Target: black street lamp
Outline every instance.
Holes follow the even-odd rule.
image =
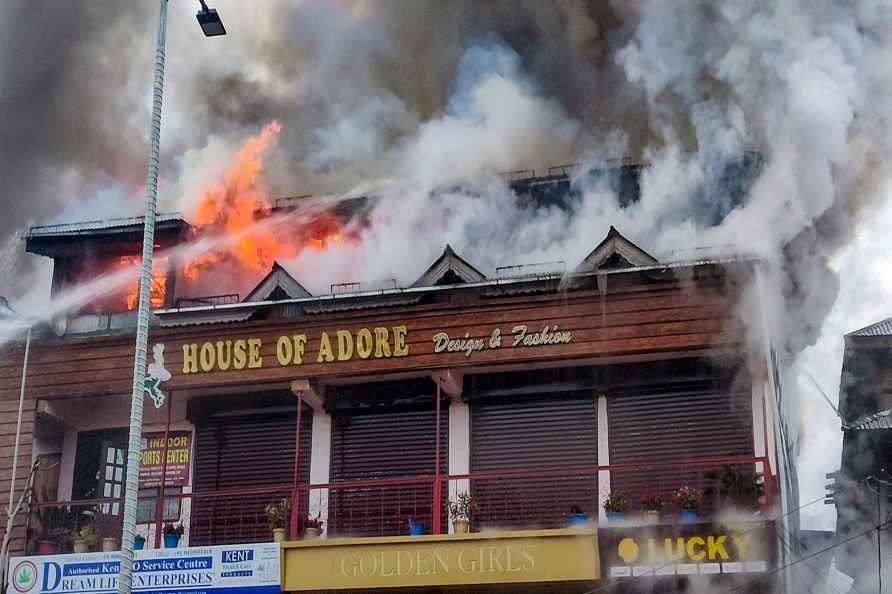
[[[198,12],[196,16],[199,23],[205,36],[210,37],[224,35],[226,34],[226,30],[222,22],[216,9],[209,9],[204,0],[199,0],[203,10]]]

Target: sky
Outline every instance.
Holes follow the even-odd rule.
[[[180,210],[193,221],[211,188],[221,188],[251,138],[265,138],[252,175],[239,188],[253,196],[381,194],[384,198],[351,244],[332,251],[289,253],[283,262],[314,292],[339,282],[411,281],[449,244],[489,275],[500,265],[555,260],[576,264],[613,226],[663,260],[684,257],[694,248],[723,246],[764,259],[768,269],[764,302],[770,334],[788,371],[784,384],[802,428],[799,438],[802,501],[812,500],[824,491],[824,474],[837,468],[841,443],[838,419],[803,374],[808,369],[833,399],[838,391],[843,334],[892,315],[892,281],[887,273],[891,222],[890,179],[892,61],[889,0],[843,3],[830,0],[728,0],[721,2],[488,1],[364,0],[214,0],[229,34],[206,40],[194,20],[198,2],[179,0],[170,3],[159,187],[161,210]],[[0,7],[0,178],[4,183],[0,201],[0,291],[16,309],[37,315],[46,310],[51,268],[46,260],[25,253],[19,236],[32,225],[140,214],[144,196],[153,63],[158,2],[7,0]],[[595,167],[624,156],[645,164],[640,203],[624,208],[605,187],[586,184],[572,216],[558,209],[520,210],[498,172],[573,163]],[[720,173],[746,150],[760,153],[764,166],[743,203],[731,199]],[[833,510],[819,504],[803,511],[805,526],[832,528]]]

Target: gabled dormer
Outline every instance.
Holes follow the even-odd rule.
[[[605,270],[621,268],[627,268],[657,264],[658,260],[624,237],[615,227],[611,226],[606,237],[580,264],[577,268],[577,272],[593,272],[599,270]]]
[[[486,277],[469,263],[454,252],[451,247],[447,244],[443,253],[411,286],[415,287],[451,285],[484,281]]]
[[[248,302],[273,301],[310,297],[311,295],[302,285],[277,262],[274,262],[270,272],[247,296],[243,301]]]

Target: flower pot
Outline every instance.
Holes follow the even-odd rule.
[[[314,540],[318,538],[320,533],[320,529],[313,527],[306,527],[304,531],[304,536],[305,540]]]
[[[424,531],[424,522],[409,522],[409,534],[413,536],[423,535]]]
[[[694,523],[698,521],[699,515],[697,511],[690,509],[681,509],[681,519],[682,523]]]
[[[180,539],[180,535],[173,533],[168,534],[164,534],[163,537],[164,544],[164,548],[177,548]]]
[[[110,552],[117,551],[119,547],[118,546],[117,538],[113,537],[105,537],[102,541],[102,552]]]
[[[88,552],[89,548],[87,542],[83,539],[78,538],[73,540],[73,553],[84,553]]]
[[[469,520],[465,518],[458,518],[453,520],[454,533],[459,534],[469,534]]]
[[[53,555],[58,553],[59,547],[59,543],[55,541],[51,540],[38,540],[37,553],[39,555]]]
[[[574,513],[570,515],[570,526],[580,525],[584,524],[588,522],[588,515],[585,513]]]
[[[660,519],[660,511],[654,510],[646,510],[644,513],[644,519],[646,524],[658,524]]]
[[[140,550],[144,549],[146,540],[141,535],[137,535],[134,537],[133,550]]]
[[[606,511],[606,514],[608,522],[620,522],[624,520],[625,516],[625,512],[613,511]]]
[[[285,541],[285,536],[286,532],[284,528],[275,528],[272,532],[273,543],[280,543]]]

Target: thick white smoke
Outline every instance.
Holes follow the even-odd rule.
[[[791,372],[785,383],[791,408],[801,419],[803,501],[823,490],[823,475],[838,465],[839,429],[819,395],[801,380],[800,369],[809,368],[832,395],[837,389],[842,333],[888,315],[890,288],[883,272],[882,252],[869,249],[889,225],[889,99],[892,95],[892,57],[886,2],[768,1],[605,3],[460,3],[447,10],[437,3],[269,2],[267,11],[233,0],[216,3],[231,33],[222,40],[199,39],[189,3],[173,3],[164,122],[163,204],[189,211],[203,186],[217,178],[240,142],[274,117],[283,122],[280,149],[267,164],[266,180],[275,194],[318,193],[357,194],[372,186],[381,198],[356,242],[318,253],[306,252],[287,265],[312,292],[325,293],[333,282],[413,281],[447,244],[491,276],[500,265],[562,260],[572,269],[613,225],[660,259],[689,259],[699,246],[723,246],[764,257],[771,265],[767,299],[771,334]],[[624,209],[608,188],[578,180],[583,191],[571,213],[559,208],[521,209],[498,172],[580,161],[592,166],[628,154],[645,161],[641,201]],[[84,213],[81,201],[63,217],[70,220],[139,212],[139,185],[116,179],[100,198],[97,184],[88,185],[94,207]],[[764,156],[764,169],[743,203],[735,203],[717,179],[724,165],[750,148]],[[38,302],[21,299],[36,277],[18,277],[21,244],[7,239],[0,248],[0,266],[8,272],[1,291],[14,293],[22,310]],[[144,77],[125,77],[120,91],[128,96],[128,123],[138,115],[148,129],[149,70]],[[146,64],[154,37],[149,33],[125,45]],[[807,510],[808,525],[831,526],[832,509]],[[46,223],[64,210],[47,208]],[[151,23],[155,10],[139,9]],[[51,187],[66,187],[62,175]]]

